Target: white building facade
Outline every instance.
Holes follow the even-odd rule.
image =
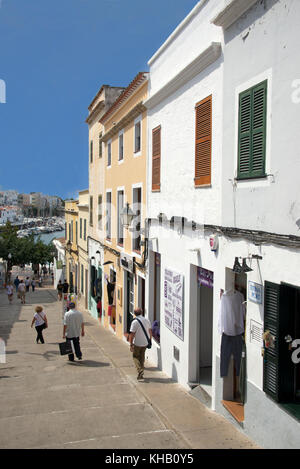
[[[216,225],[221,223],[222,87],[222,30],[209,22],[216,9],[218,1],[206,2],[201,1],[197,5],[150,60],[150,85],[149,98],[146,104],[148,111],[148,212],[149,222],[149,259],[148,294],[150,300],[148,307],[149,317],[154,326],[154,332],[159,327],[160,337],[155,340],[149,355],[166,372],[188,389],[203,379],[207,384],[208,399],[213,399],[213,372],[214,366],[213,337],[216,320],[214,314],[217,308],[213,277],[217,269],[217,257],[209,248],[209,240],[204,237],[203,224],[207,223]],[[204,145],[208,147],[206,161],[199,161],[195,150],[202,141],[203,131]],[[201,319],[204,325],[203,333],[209,338],[203,350],[199,339]],[[200,275],[211,277],[200,297]],[[175,280],[179,283],[174,291]],[[201,306],[203,311],[202,319],[200,314]],[[196,141],[196,124],[198,129]]]
[[[300,224],[299,159],[297,148],[297,133],[300,101],[299,64],[295,58],[299,40],[300,5],[296,2],[227,0],[223,1],[200,1],[151,59],[149,98],[146,103],[148,110],[148,231],[149,245],[147,290],[149,318],[153,324],[155,340],[149,358],[213,409],[225,416],[261,445],[268,448],[296,448],[300,442],[300,354],[296,351],[300,344],[299,228]],[[240,373],[235,359],[231,356],[226,376],[220,376],[221,346],[222,337],[218,327],[221,304],[231,290],[240,292],[245,302],[245,331]]]

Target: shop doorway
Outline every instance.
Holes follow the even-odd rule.
[[[138,276],[138,307],[142,309],[144,314],[145,314],[145,279],[142,277]]]
[[[130,333],[130,329],[131,323],[134,317],[134,279],[133,274],[127,271],[123,271],[125,272],[125,307],[126,327],[126,331],[128,335]]]
[[[227,376],[223,378],[223,400],[222,402],[224,406],[240,424],[244,421],[244,407],[246,387],[246,368],[245,370],[246,360],[245,352],[241,352],[241,360],[239,376],[237,376],[237,365],[233,356],[233,354],[231,357]],[[244,305],[246,311],[247,289],[247,273],[235,273],[230,269],[226,269],[226,290],[235,290],[241,293],[243,297]],[[245,323],[246,325],[246,318]]]
[[[212,394],[212,365],[213,343],[213,287],[206,286],[198,283],[197,309],[198,313],[198,381],[202,388],[211,396]]]

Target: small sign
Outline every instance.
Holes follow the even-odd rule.
[[[248,284],[248,296],[249,300],[256,303],[261,304],[263,303],[263,285],[255,283],[256,282],[249,281]]]
[[[213,284],[214,276],[213,272],[203,268],[199,267],[197,269],[197,278],[199,288],[202,285],[211,288],[213,288]]]

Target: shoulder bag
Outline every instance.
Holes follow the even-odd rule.
[[[152,347],[152,343],[150,338],[149,338],[147,333],[141,321],[136,317],[135,319],[137,320],[142,328],[145,335],[147,339],[148,343],[147,348],[150,349]]]

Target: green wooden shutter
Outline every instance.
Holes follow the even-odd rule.
[[[256,178],[265,176],[266,131],[267,88],[267,81],[265,81],[240,94],[239,99],[239,122],[238,145],[238,179]]]
[[[263,379],[263,390],[271,397],[278,402],[279,400],[279,350],[278,346],[279,340],[279,324],[280,302],[280,285],[265,281],[264,306],[264,331],[269,331],[276,339],[274,348],[265,348],[264,356]]]

